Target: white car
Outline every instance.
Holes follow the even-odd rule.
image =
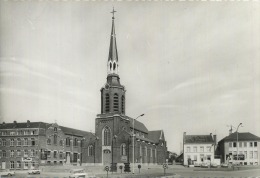
[[[42,172],[38,169],[32,169],[28,171],[28,174],[40,174]]]
[[[0,173],[0,177],[3,176],[11,176],[15,175],[15,172],[7,169],[8,170],[1,170]]]
[[[85,169],[74,169],[70,171],[71,175],[70,173],[69,178],[87,178],[88,176],[88,174],[83,170]]]

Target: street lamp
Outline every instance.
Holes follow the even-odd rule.
[[[237,161],[239,157],[238,156],[238,145],[239,147],[238,140],[238,130],[241,125],[242,128],[242,123],[240,123],[237,127],[236,131],[237,135]]]
[[[133,119],[133,136],[132,134],[133,139],[132,137],[133,143],[133,163],[132,172],[134,175],[134,166],[135,162],[134,158],[135,154],[134,156],[135,152],[135,149],[134,151],[135,147],[134,145],[135,141],[134,136],[135,138],[134,128],[135,120],[136,120],[140,117],[144,116],[144,114],[142,114],[137,117],[138,118]]]

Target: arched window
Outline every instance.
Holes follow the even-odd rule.
[[[11,139],[10,142],[10,146],[14,146],[14,139]]]
[[[66,139],[66,146],[70,146],[70,138],[68,136]]]
[[[57,132],[57,127],[54,127],[54,132]]]
[[[90,145],[88,148],[88,156],[93,156],[94,154],[93,145]]]
[[[145,156],[147,156],[147,146],[145,146]]]
[[[2,141],[2,145],[5,146],[6,146],[6,140],[4,138]]]
[[[121,155],[126,155],[126,144],[124,143],[122,144],[121,145]]]
[[[110,97],[108,93],[107,92],[105,99],[105,111],[108,112],[110,111]]]
[[[151,147],[150,152],[150,156],[152,159],[153,155],[153,151]]]
[[[122,113],[125,113],[125,99],[124,94],[121,99]]]
[[[103,131],[103,145],[108,146],[110,145],[111,139],[111,132],[109,127],[105,127]]]
[[[21,146],[21,139],[19,137],[17,140],[17,146]]]
[[[57,135],[55,133],[54,138],[54,140],[53,141],[56,146],[57,142]]]
[[[112,69],[112,63],[110,61],[110,72]]]
[[[51,138],[47,139],[47,144],[50,145],[51,143],[51,139],[49,139]]]
[[[113,66],[113,70],[117,69],[116,68],[116,63],[114,61]]]
[[[142,156],[142,146],[140,144],[139,155]]]
[[[60,140],[60,146],[63,146],[63,140]]]
[[[119,108],[118,103],[118,94],[116,92],[114,95],[114,104],[113,102],[114,106],[114,111],[118,111],[118,106]]]

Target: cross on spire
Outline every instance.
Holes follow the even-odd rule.
[[[114,16],[115,12],[118,12],[114,10],[114,6],[113,8],[113,11],[111,12],[113,15],[112,19],[114,19]]]

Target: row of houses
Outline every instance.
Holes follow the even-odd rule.
[[[217,136],[212,134],[204,135],[188,135],[184,131],[183,138],[183,152],[182,156],[183,165],[187,166],[190,165],[200,165],[204,163],[211,164],[216,164],[218,165],[222,163],[230,164],[249,165],[259,165],[260,159],[259,155],[260,147],[260,137],[248,132],[240,132],[242,133],[236,132],[232,133],[232,129],[228,136],[225,137],[218,142],[217,141]]]

